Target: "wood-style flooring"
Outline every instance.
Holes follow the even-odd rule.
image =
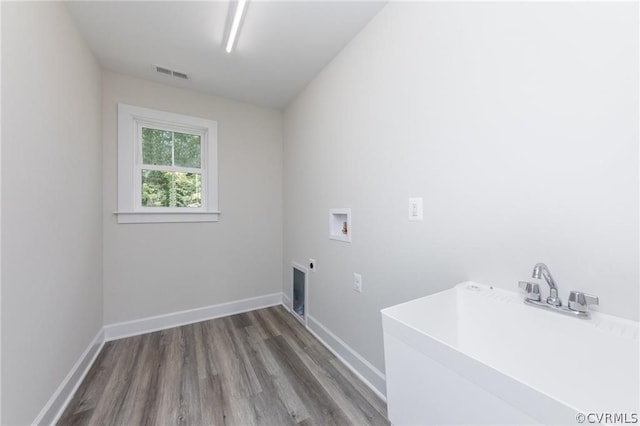
[[[264,309],[109,342],[104,347],[60,419],[59,425],[339,425],[388,425],[385,403],[357,378],[281,306]]]

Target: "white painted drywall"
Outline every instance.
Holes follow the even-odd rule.
[[[99,67],[79,34],[64,5],[59,2],[2,2],[2,331],[2,424],[31,424],[102,326],[102,284],[101,89]]]
[[[394,2],[387,5],[284,112],[284,271],[290,271],[291,260],[303,263],[312,256],[319,267],[309,278],[309,313],[382,371],[384,366],[379,309],[450,287],[467,279],[516,290],[518,280],[530,279],[535,262],[546,262],[557,280],[563,300],[573,288],[600,296],[600,311],[637,320],[639,316],[638,213],[638,3],[524,3]],[[338,207],[352,208],[352,244],[328,240],[328,209]],[[408,197],[424,197],[424,222],[407,221]],[[363,293],[352,291],[352,273],[362,273]],[[285,279],[284,291],[290,294],[290,279]]]
[[[2,303],[2,275],[1,270],[2,258],[1,243],[0,245],[0,379],[2,376]],[[1,168],[2,163],[1,159],[2,131],[2,102],[0,101],[0,201],[1,199],[1,192],[2,184],[1,186],[2,176]],[[2,99],[2,83],[1,85],[2,77],[2,56],[1,37],[0,39],[0,100]],[[0,423],[2,419],[2,387],[0,383]],[[0,1],[0,36],[2,33],[2,4]],[[2,241],[1,234],[2,221],[1,218],[1,201],[0,204],[0,242]]]
[[[253,106],[109,72],[103,72],[104,264],[105,325],[280,292],[282,283],[282,114],[279,110]],[[210,119],[218,121],[219,197],[220,221],[211,223],[117,224],[114,213],[117,209],[117,102]]]

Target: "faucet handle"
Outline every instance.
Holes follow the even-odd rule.
[[[575,291],[571,291],[569,296],[568,303],[568,308],[574,311],[586,313],[588,310],[588,305],[599,305],[599,297],[590,295],[581,292]]]
[[[539,284],[524,281],[520,281],[518,285],[520,289],[524,290],[526,294],[526,300],[539,301],[541,300]]]

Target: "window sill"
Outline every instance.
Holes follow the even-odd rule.
[[[219,219],[220,212],[117,212],[113,213],[117,216],[117,223],[121,224],[142,223],[177,223],[200,222],[217,222]]]

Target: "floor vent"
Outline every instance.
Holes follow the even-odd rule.
[[[185,73],[169,69],[169,68],[159,66],[155,65],[156,72],[170,76],[172,76],[178,78],[187,80],[189,76]]]

